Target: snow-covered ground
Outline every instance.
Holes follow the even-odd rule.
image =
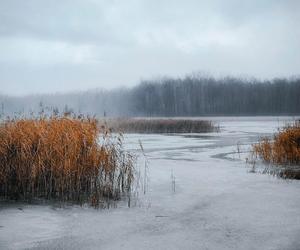
[[[250,145],[260,137],[276,132],[277,128],[292,120],[292,117],[247,117],[211,118],[221,126],[221,133],[178,135],[144,135],[132,134],[125,137],[126,147],[133,150],[139,148],[140,139],[148,160],[146,195],[140,189],[139,202],[134,202],[135,206],[129,208],[121,201],[117,208],[98,210],[92,208],[75,206],[62,208],[50,205],[0,204],[0,249],[157,249],[229,249],[300,250],[300,181],[285,180],[259,173],[250,173],[251,166],[245,163]],[[142,179],[144,173],[143,157],[139,159]]]

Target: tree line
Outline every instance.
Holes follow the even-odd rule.
[[[1,110],[0,111],[2,115],[23,114],[35,114],[39,112],[53,112],[53,110],[60,112],[70,112],[87,114],[99,116],[194,116],[217,115],[300,115],[300,78],[296,77],[292,78],[278,78],[269,80],[245,79],[230,77],[219,78],[198,76],[187,76],[183,78],[164,78],[149,80],[145,80],[133,88],[122,88],[111,90],[98,90],[60,94],[54,94],[32,95],[20,97],[15,97],[0,95]]]

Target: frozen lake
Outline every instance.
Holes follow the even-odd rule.
[[[217,133],[162,135],[152,134],[146,135],[132,134],[125,136],[126,148],[133,150],[139,148],[139,139],[142,143],[148,162],[146,195],[144,195],[141,188],[138,201],[130,208],[120,201],[117,208],[98,210],[92,208],[72,206],[64,208],[48,205],[0,204],[0,249],[157,249],[229,249],[300,250],[300,181],[279,179],[259,172],[250,173],[251,166],[245,162],[251,144],[261,136],[270,135],[280,127],[293,120],[293,117],[220,117],[211,119],[220,125],[221,131]],[[144,173],[143,158],[140,157],[141,173]],[[237,154],[237,144],[241,151]]]

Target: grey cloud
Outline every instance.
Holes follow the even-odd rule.
[[[176,76],[200,70],[218,74],[243,74],[264,77],[289,76],[299,74],[300,62],[299,46],[300,42],[300,2],[296,0],[259,0],[247,1],[233,0],[227,1],[219,0],[205,1],[193,0],[187,1],[151,0],[108,1],[86,0],[49,1],[31,0],[1,0],[0,5],[0,79],[1,91],[7,93],[18,93],[68,91],[74,89],[83,89],[101,87],[110,88],[122,85],[132,86],[142,78],[164,75]]]

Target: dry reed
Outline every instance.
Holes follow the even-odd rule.
[[[95,206],[99,206],[111,199],[115,200],[120,198],[122,194],[130,192],[133,175],[133,156],[123,150],[121,136],[114,136],[106,130],[104,126],[100,127],[96,119],[77,117],[65,117],[52,116],[27,119],[9,119],[0,123],[0,197],[7,199],[31,200],[37,198],[75,202],[81,204],[87,202]]]
[[[215,125],[211,121],[203,120],[176,119],[163,119],[153,118],[149,119],[135,118],[118,118],[116,119],[108,119],[107,122],[108,126],[114,131],[120,131],[124,133],[201,133],[218,131],[220,129]]]
[[[277,166],[278,172],[277,170],[278,175],[284,177],[289,178],[300,179],[300,122],[297,122],[292,125],[284,128],[275,135],[272,141],[268,138],[264,138],[257,144],[253,146],[254,153],[261,158],[264,162],[272,164]]]

